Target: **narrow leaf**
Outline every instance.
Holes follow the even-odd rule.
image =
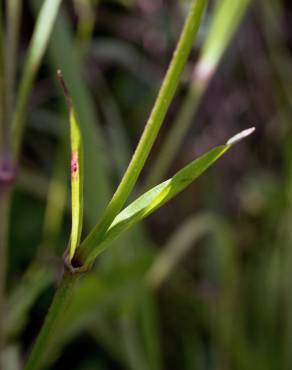
[[[39,13],[30,44],[26,58],[19,88],[16,110],[13,120],[12,126],[13,148],[13,153],[16,160],[20,150],[24,125],[25,116],[25,112],[30,92],[44,54],[51,35],[58,11],[62,0],[45,0]]]
[[[178,172],[172,178],[161,183],[145,193],[118,214],[107,231],[103,239],[89,255],[85,263],[86,266],[93,262],[99,253],[104,250],[108,243],[121,233],[130,227],[143,219],[155,211],[182,191],[204,172],[228,150],[237,142],[242,138],[246,137],[254,131],[255,128],[244,130],[244,131],[236,135],[225,144],[214,148],[195,160]]]
[[[228,145],[223,145],[214,148],[189,164],[171,178],[156,186],[141,196],[127,207],[117,216],[107,232],[106,239],[114,237],[127,228],[137,222],[143,219],[155,211],[182,191],[204,172],[219,158],[231,147]]]
[[[82,229],[83,215],[83,154],[82,139],[79,125],[73,105],[71,97],[60,70],[58,70],[58,77],[62,86],[68,104],[70,125],[71,147],[71,193],[72,215],[72,222],[70,243],[68,257],[69,258],[68,262],[72,261],[76,248],[80,241]]]
[[[183,28],[168,69],[149,117],[140,140],[124,175],[116,190],[99,221],[79,248],[79,257],[80,261],[86,260],[88,255],[96,244],[100,243],[114,219],[121,210],[128,198],[135,185],[147,159],[164,120],[165,116],[173,98],[186,62],[199,27],[201,18],[206,4],[206,0],[191,1],[189,13],[184,24]]]
[[[71,94],[74,104],[74,108],[78,117],[82,134],[84,151],[84,171],[86,174],[84,181],[84,202],[87,218],[87,224],[90,228],[94,226],[101,213],[104,209],[112,192],[112,187],[110,182],[108,160],[104,135],[100,125],[96,104],[85,80],[83,77],[84,67],[78,55],[75,42],[73,25],[66,9],[63,9],[59,14],[56,20],[48,48],[48,59],[51,70],[55,73],[56,69],[61,69]],[[40,6],[40,0],[29,0],[33,14],[38,14]]]
[[[193,118],[209,85],[212,78],[216,71],[224,53],[226,50],[250,4],[251,0],[217,0],[201,51],[197,63],[196,63],[186,96],[171,128],[168,132],[162,145],[156,160],[149,173],[149,176],[146,182],[148,188],[161,181],[174,159],[177,152],[181,146],[183,139],[188,131],[193,121]]]

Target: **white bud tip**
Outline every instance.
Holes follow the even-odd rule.
[[[251,127],[251,128],[246,129],[237,134],[232,137],[227,141],[226,145],[233,145],[252,134],[255,130],[255,127]]]

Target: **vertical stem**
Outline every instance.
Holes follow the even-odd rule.
[[[6,267],[6,263],[7,259],[6,256],[7,252],[8,234],[11,196],[11,191],[7,189],[0,189],[0,369],[2,369],[3,351],[5,339],[4,336],[4,327],[5,304],[5,285]]]
[[[42,328],[37,338],[32,350],[30,354],[24,370],[35,370],[40,369],[45,358],[50,348],[52,341],[54,333],[54,329],[58,323],[64,312],[70,299],[73,289],[75,283],[79,276],[79,274],[70,274],[65,272],[61,282],[56,292]]]
[[[164,178],[171,163],[173,163],[174,158],[189,127],[193,117],[199,105],[202,96],[205,90],[206,84],[204,83],[197,84],[193,82],[189,89],[189,90],[181,108],[173,124],[167,133],[165,140],[160,150],[159,154],[150,171],[150,174],[146,182],[145,188],[148,189],[156,185]]]
[[[217,2],[213,13],[211,22],[202,49],[200,56],[195,66],[192,79],[185,99],[181,108],[173,124],[166,135],[165,140],[159,150],[158,155],[154,164],[150,170],[150,174],[145,186],[147,188],[152,187],[161,181],[164,177],[180,147],[187,132],[190,126],[206,90],[213,76],[217,69],[222,57],[237,29],[251,1],[249,0],[241,0],[237,1],[229,0],[223,0]]]
[[[193,42],[198,30],[207,0],[194,0],[191,4],[189,13],[186,20],[170,64],[156,100],[140,140],[135,151],[131,161],[116,191],[108,205],[100,221],[81,245],[78,252],[81,259],[87,266],[91,263],[95,256],[89,256],[94,247],[99,243],[106,230],[125,203],[137,180],[139,175],[143,168],[146,160],[154,143],[174,95],[186,62],[192,47]]]

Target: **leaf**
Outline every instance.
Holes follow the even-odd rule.
[[[53,29],[60,5],[62,0],[45,0],[42,4],[33,33],[29,48],[27,53],[20,83],[15,114],[12,125],[13,149],[14,158],[17,158],[21,145],[22,137],[24,126],[24,119],[27,103],[32,86],[40,65]]]
[[[227,144],[222,146],[218,146],[192,162],[181,170],[170,179],[156,186],[144,194],[132,203],[117,216],[112,224],[106,234],[106,239],[111,238],[115,236],[133,224],[145,218],[163,205],[183,190],[204,172],[219,158],[230,148]]]
[[[74,102],[74,108],[77,114],[81,129],[83,141],[84,153],[84,171],[86,174],[84,181],[84,202],[87,218],[87,223],[88,227],[93,227],[104,209],[111,194],[112,190],[108,168],[108,159],[103,131],[99,123],[99,119],[96,108],[96,104],[84,78],[83,77],[84,67],[77,53],[74,35],[73,25],[65,9],[62,9],[56,20],[48,48],[48,59],[49,65],[54,74],[57,69],[61,69],[69,89]],[[40,0],[30,0],[29,2],[33,14],[38,14],[40,4]]]
[[[71,97],[60,70],[58,70],[58,77],[62,86],[68,105],[70,126],[71,148],[71,196],[72,218],[71,236],[68,256],[69,260],[66,262],[70,263],[74,255],[76,249],[80,241],[83,221],[83,155],[82,138],[79,125],[73,105]]]
[[[22,278],[15,287],[11,293],[7,302],[7,313],[5,319],[5,326],[4,328],[6,336],[12,337],[16,337],[27,323],[27,322],[31,308],[41,293],[53,282],[54,278],[52,270],[37,263],[32,263]]]
[[[197,68],[204,74],[213,72],[218,64],[230,41],[234,35],[252,0],[240,0],[236,1],[232,0],[221,0],[216,3],[214,11],[214,16],[201,52]]]
[[[172,178],[161,183],[145,193],[118,214],[107,231],[103,239],[89,255],[87,260],[85,261],[85,265],[92,263],[99,253],[104,250],[107,245],[111,241],[121,233],[127,229],[151,214],[182,191],[204,172],[218,159],[237,142],[251,134],[255,129],[251,128],[241,132],[230,139],[228,141],[225,145],[217,146],[195,160],[178,172]]]
[[[202,15],[206,4],[206,0],[200,0],[196,1],[192,1],[190,5],[190,9],[175,49],[164,79],[160,88],[152,110],[147,121],[145,128],[129,164],[116,190],[98,222],[81,245],[78,252],[79,264],[83,265],[83,261],[88,260],[88,256],[97,244],[101,242],[113,221],[125,204],[136,183],[154,144],[155,140],[164,121],[165,116],[172,101],[178,85],[195,37],[198,31]]]
[[[201,103],[203,97],[209,85],[212,78],[215,73],[222,58],[243,17],[247,10],[250,0],[218,0],[215,5],[198,60],[194,68],[193,76],[190,80],[188,90],[182,105],[176,116],[175,120],[167,134],[154,164],[149,172],[149,176],[146,180],[147,187],[151,187],[161,181],[172,163],[178,150],[181,146],[185,136]]]
[[[174,232],[170,237],[166,244],[156,256],[146,276],[146,284],[152,289],[158,289],[188,252],[196,245],[198,240],[208,232],[210,231],[210,227],[213,227],[214,219],[215,217],[211,214],[201,214],[198,216],[192,216],[182,223]]]

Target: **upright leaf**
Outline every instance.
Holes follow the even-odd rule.
[[[44,54],[51,35],[61,2],[61,0],[45,0],[39,13],[30,44],[26,58],[22,74],[17,101],[16,111],[13,119],[12,130],[13,150],[13,154],[16,160],[20,149],[24,124],[24,119],[26,107],[30,91]]]
[[[196,35],[198,31],[202,15],[206,5],[206,0],[191,1],[189,13],[186,19],[171,61],[151,112],[139,142],[126,171],[109,203],[108,204],[100,220],[93,229],[79,249],[79,256],[82,265],[86,253],[102,240],[107,230],[124,205],[135,185],[149,155],[156,138],[162,125],[168,109],[172,101],[186,62],[194,41]]]
[[[74,103],[74,108],[79,119],[84,146],[84,170],[87,175],[84,181],[84,209],[86,213],[86,219],[88,227],[93,227],[108,201],[112,192],[112,188],[109,175],[108,157],[106,155],[106,145],[103,131],[99,124],[99,119],[96,108],[95,102],[84,77],[84,66],[78,56],[74,35],[73,24],[64,8],[62,12],[57,18],[48,48],[48,60],[53,74],[59,67],[62,71]],[[34,14],[38,13],[40,6],[40,0],[30,0],[31,7]]]
[[[60,81],[67,101],[69,112],[71,147],[71,190],[72,218],[72,222],[70,244],[68,254],[68,263],[70,263],[74,255],[76,249],[80,241],[82,229],[83,215],[83,154],[82,139],[79,125],[73,105],[71,97],[61,73],[59,69],[58,76]]]
[[[209,85],[210,82],[217,69],[222,57],[228,46],[250,4],[250,0],[218,0],[213,13],[210,26],[207,32],[198,61],[196,63],[186,96],[173,124],[168,132],[160,150],[156,160],[149,173],[149,176],[146,182],[148,188],[159,182],[163,178],[174,159],[190,126],[193,122],[193,118]]]

